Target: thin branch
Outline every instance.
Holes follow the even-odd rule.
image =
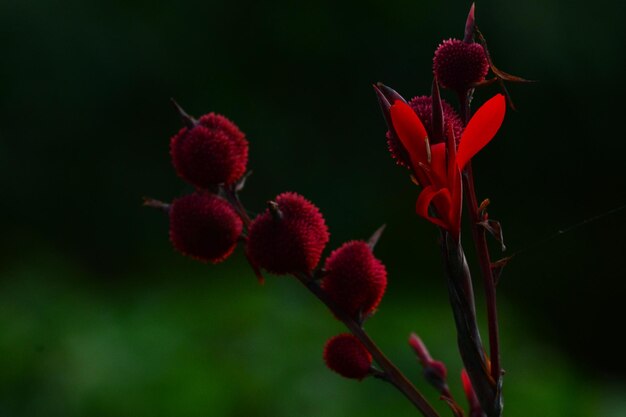
[[[403,393],[416,408],[426,417],[437,417],[439,416],[435,409],[431,406],[425,398],[397,367],[389,360],[361,326],[360,324],[348,315],[333,302],[321,288],[318,283],[309,276],[305,275],[296,276],[303,285],[331,310],[331,311],[339,320],[343,322],[353,335],[357,337],[370,353],[378,364],[381,367],[390,383]]]
[[[410,402],[426,417],[439,417],[439,415],[426,399],[398,368],[389,360],[365,331],[361,324],[347,314],[333,302],[321,288],[312,275],[302,273],[294,275],[312,294],[328,307],[335,317],[342,321],[352,334],[358,338],[382,369],[382,374],[377,375],[379,379],[383,374],[385,379],[405,395]],[[223,189],[225,196],[234,206],[244,223],[244,229],[247,231],[251,222],[246,210],[239,198],[237,191],[231,187],[224,187]],[[382,228],[378,230],[382,232]],[[258,276],[259,271],[256,271]]]

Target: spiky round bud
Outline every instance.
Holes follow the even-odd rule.
[[[370,315],[376,310],[383,296],[387,283],[387,272],[381,261],[375,258],[369,245],[362,241],[352,241],[346,243],[331,253],[324,265],[325,274],[321,284],[322,288],[337,305],[353,318]]]
[[[217,196],[207,193],[195,193],[177,199],[172,202],[169,211],[170,227],[169,231],[170,239],[174,247],[183,254],[204,262],[218,263],[224,260],[232,253],[243,230],[242,220],[228,202]]]
[[[231,184],[237,181],[245,172],[248,159],[248,143],[244,135],[235,124],[225,117],[214,113],[210,113],[201,117],[193,127],[185,127],[172,137],[170,144],[170,152],[173,164],[179,176],[196,187],[207,189],[219,184]]]
[[[489,69],[489,66],[485,52],[481,44],[475,43],[469,43],[455,39],[448,39],[440,44],[435,52],[433,62],[433,70],[436,77],[440,84],[445,87],[460,93],[464,93],[469,89],[471,84],[483,81]]]
[[[431,139],[435,136],[433,135],[432,116],[432,97],[428,96],[416,96],[408,102],[409,106],[413,109],[422,122],[427,132],[429,138],[432,144],[437,143]],[[444,119],[444,129],[445,133],[451,127],[455,135],[456,140],[459,140],[464,129],[462,120],[458,114],[452,106],[444,100],[441,99]],[[399,165],[410,168],[410,157],[398,138],[387,131],[387,141],[390,153]]]
[[[254,219],[249,228],[247,249],[248,257],[253,264],[275,274],[286,274],[312,271],[318,263],[323,250],[329,239],[329,233],[323,217],[318,208],[299,194],[287,192],[278,195],[270,207]]]
[[[358,339],[352,334],[345,333],[333,337],[327,341],[324,351],[324,360],[328,368],[344,377],[348,378],[361,380],[369,375],[372,362],[372,356]]]

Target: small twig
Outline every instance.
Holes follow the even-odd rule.
[[[166,212],[169,212],[170,208],[170,204],[151,198],[147,197],[143,197],[143,206],[147,207],[160,209]]]

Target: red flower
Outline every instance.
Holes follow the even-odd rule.
[[[369,375],[372,362],[372,356],[358,339],[353,334],[345,333],[332,337],[326,344],[324,351],[324,360],[328,368],[341,375],[347,378],[356,379],[360,380]]]
[[[499,94],[487,101],[474,115],[463,132],[457,149],[453,130],[448,129],[446,143],[430,144],[427,132],[422,122],[413,109],[393,90],[384,87],[379,90],[379,99],[388,122],[409,156],[414,176],[423,188],[416,203],[416,213],[450,232],[458,239],[460,232],[462,192],[461,172],[472,157],[486,145],[496,134],[504,119],[506,104],[504,96]]]

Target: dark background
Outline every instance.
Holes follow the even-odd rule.
[[[446,360],[455,393],[460,366],[438,258],[435,228],[414,214],[415,190],[403,169],[396,167],[385,149],[384,125],[370,84],[381,80],[408,97],[429,93],[433,50],[443,39],[462,36],[469,2],[403,0],[344,2],[152,1],[4,0],[0,5],[0,183],[3,198],[0,262],[0,416],[272,416],[416,415],[396,391],[374,379],[360,384],[337,377],[321,364],[323,341],[342,330],[335,320],[291,279],[270,277],[265,286],[257,285],[240,252],[218,267],[198,264],[173,252],[167,240],[167,220],[159,213],[140,207],[143,195],[169,200],[192,190],[173,173],[167,143],[181,123],[167,101],[173,96],[194,116],[214,110],[233,119],[250,138],[252,176],[242,198],[253,211],[281,191],[298,191],[321,207],[332,233],[330,249],[351,238],[366,238],[383,222],[389,226],[376,251],[389,268],[389,287],[378,314],[368,325],[371,334],[435,403],[437,395],[422,381],[405,339],[413,329],[422,335],[435,357]],[[480,198],[492,198],[491,216],[502,221],[510,253],[523,249],[506,270],[499,287],[507,416],[626,416],[626,360],[623,353],[626,211],[614,213],[562,234],[556,233],[626,203],[624,116],[625,37],[622,32],[626,6],[616,1],[482,1],[477,4],[477,18],[499,68],[540,82],[509,87],[519,111],[510,112],[497,138],[474,160]],[[498,90],[477,92],[478,104]]]

